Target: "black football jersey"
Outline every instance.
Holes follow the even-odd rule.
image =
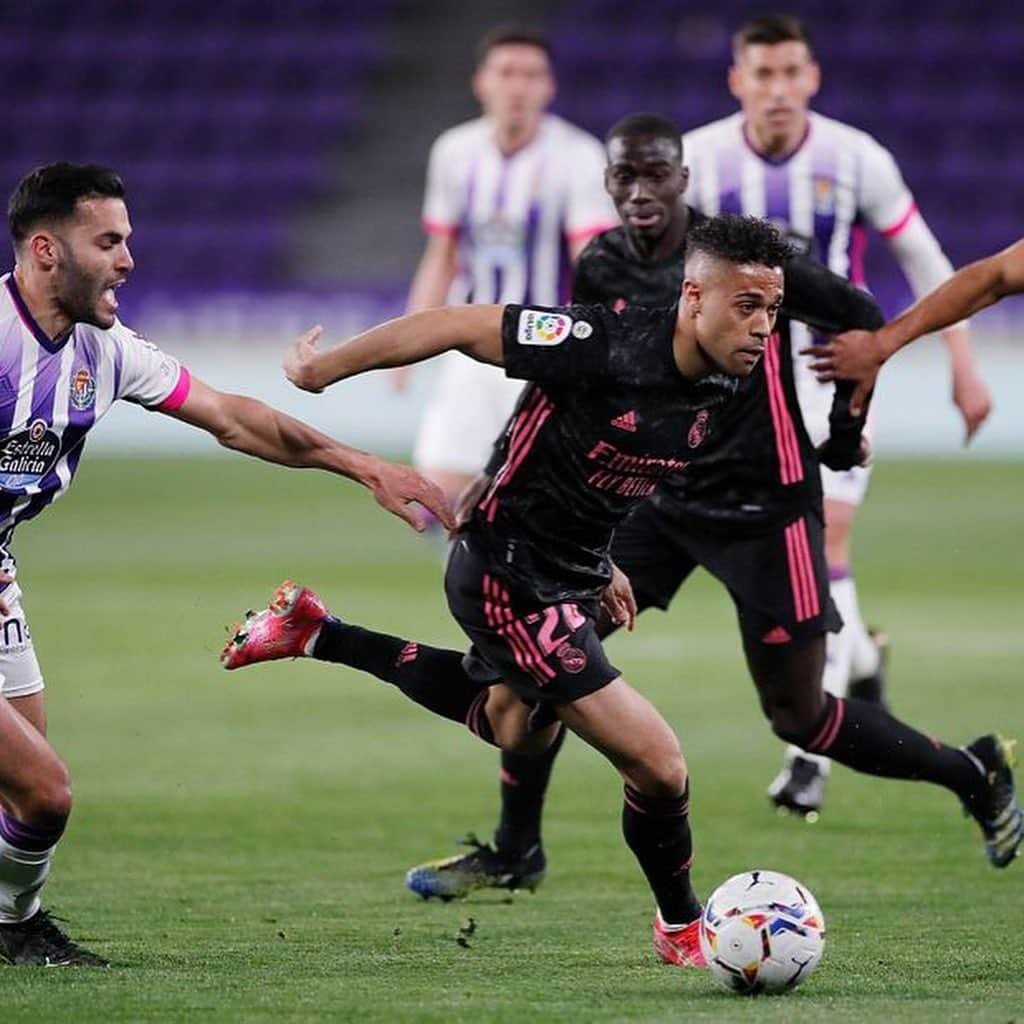
[[[785,265],[784,299],[776,334],[752,376],[739,380],[735,399],[719,416],[713,440],[685,473],[670,476],[652,499],[675,516],[699,519],[704,527],[767,529],[789,519],[802,508],[822,500],[819,467],[815,451],[805,429],[795,391],[788,320],[799,320],[826,334],[856,328],[874,329],[884,321],[872,298],[807,255],[794,255]],[[596,236],[579,256],[574,277],[574,300],[623,310],[635,305],[660,307],[678,302],[683,275],[685,240],[677,253],[659,262],[645,262],[634,252],[624,229],[616,228]],[[691,227],[707,218],[690,209]]]
[[[628,308],[620,314],[601,305],[545,308],[510,305],[505,309],[502,331],[506,375],[531,381],[511,423],[490,486],[476,508],[469,527],[505,575],[544,602],[595,597],[610,579],[608,548],[613,530],[636,503],[652,495],[660,482],[684,469],[715,438],[717,418],[737,393],[738,379],[721,373],[690,381],[679,373],[673,351],[676,309]]]

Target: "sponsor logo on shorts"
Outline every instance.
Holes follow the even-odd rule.
[[[60,441],[44,419],[36,419],[25,429],[0,440],[0,489],[17,490],[39,482],[53,467],[59,457]]]
[[[776,626],[765,634],[762,638],[762,643],[769,645],[779,645],[788,643],[792,640],[791,636],[785,628],[781,626]]]
[[[71,405],[79,411],[85,411],[94,404],[96,392],[96,384],[88,368],[82,368],[77,371],[72,380],[70,397]]]
[[[525,345],[551,346],[561,344],[569,335],[573,325],[572,319],[565,314],[529,309],[523,309],[520,314],[517,338],[518,343]]]
[[[570,674],[577,674],[583,671],[587,664],[587,657],[584,651],[567,643],[559,647],[555,652],[564,671]]]
[[[709,414],[707,410],[700,410],[689,430],[687,440],[688,445],[691,449],[699,447],[706,439]]]
[[[593,328],[591,324],[585,321],[579,320],[573,323],[571,330],[572,336],[580,340],[584,340],[590,337],[593,333]]]

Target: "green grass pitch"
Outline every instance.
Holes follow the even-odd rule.
[[[75,937],[114,960],[111,971],[0,968],[4,1021],[467,1021],[1024,1021],[1024,862],[997,873],[983,859],[979,835],[949,794],[923,785],[878,781],[835,770],[823,819],[813,826],[771,814],[764,792],[782,751],[762,721],[740,658],[731,605],[716,583],[697,577],[668,614],[648,613],[634,635],[613,640],[613,658],[678,728],[692,772],[697,887],[704,894],[734,871],[761,866],[791,872],[817,893],[830,929],[824,962],[803,989],[781,999],[744,1000],[719,991],[707,975],[657,964],[650,946],[651,900],[619,833],[620,786],[610,767],[580,743],[570,740],[556,770],[546,822],[550,877],[535,896],[481,896],[450,905],[421,904],[401,886],[409,865],[452,851],[452,840],[470,828],[488,836],[496,814],[496,756],[463,730],[430,717],[389,687],[347,670],[310,663],[281,663],[227,675],[216,662],[226,626],[288,575],[315,585],[343,616],[425,641],[463,645],[443,606],[436,552],[349,484],[236,459],[150,462],[87,457],[74,493],[20,533],[16,546],[31,624],[48,683],[51,737],[73,772],[77,805],[45,896]],[[1024,733],[1024,563],[1019,532],[1024,495],[1022,463],[884,461],[861,519],[856,562],[864,616],[893,635],[892,697],[896,711],[934,734],[960,743],[991,729]],[[477,927],[466,948],[455,940],[470,915]]]

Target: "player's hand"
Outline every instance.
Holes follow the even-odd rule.
[[[2,594],[0,594],[0,617],[6,618],[10,613],[10,607]],[[0,571],[0,585],[5,585],[14,582],[14,579]]]
[[[866,400],[874,389],[879,370],[886,358],[885,354],[875,332],[856,330],[843,333],[832,337],[822,344],[814,344],[800,350],[801,355],[810,356],[809,367],[822,382],[839,379],[856,381],[857,385],[851,396],[849,407],[852,415],[857,416],[862,414]]]
[[[841,473],[854,467],[862,467],[871,464],[872,452],[870,442],[865,435],[861,434],[856,451],[847,451],[846,447],[835,443],[833,438],[829,437],[822,444],[817,447],[816,452],[819,462],[828,468]]]
[[[612,564],[612,579],[602,595],[601,604],[603,610],[613,624],[623,626],[629,631],[633,630],[637,613],[637,605],[629,579],[618,567]]]
[[[963,419],[965,428],[964,446],[968,445],[974,435],[991,413],[992,403],[990,392],[983,378],[972,367],[955,367],[953,373],[953,400]]]
[[[294,340],[285,352],[282,365],[287,379],[297,387],[303,390],[315,393],[323,392],[323,388],[316,383],[315,370],[315,362],[318,355],[317,345],[322,334],[323,329],[321,325],[317,325]]]
[[[379,505],[405,521],[420,533],[427,528],[428,522],[423,513],[415,508],[415,503],[430,511],[447,530],[454,530],[455,522],[445,496],[437,485],[427,480],[410,467],[374,459],[372,466],[363,479]]]

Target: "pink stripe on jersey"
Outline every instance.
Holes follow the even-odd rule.
[[[905,229],[918,210],[917,202],[912,200],[910,205],[906,212],[895,222],[890,226],[879,231],[880,235],[885,238],[891,238],[897,235]]]
[[[780,340],[778,334],[772,334],[766,347],[764,357],[769,399],[780,471],[781,482],[786,485],[800,482],[804,476],[796,432],[786,399],[781,377],[779,348]]]
[[[158,411],[169,412],[178,411],[187,399],[191,388],[191,377],[187,368],[182,364],[177,382],[171,392],[160,404],[155,407]]]
[[[423,229],[427,234],[453,238],[458,236],[459,232],[458,226],[444,223],[439,221],[423,219],[422,224]]]
[[[553,403],[538,389],[528,402],[514,423],[507,458],[497,472],[488,494],[481,502],[479,508],[485,512],[488,522],[493,521],[497,510],[497,491],[511,480],[535,441],[537,436],[553,409]]]
[[[851,236],[849,258],[849,279],[855,285],[862,288],[867,288],[865,264],[865,257],[868,241],[867,232],[863,225],[858,224],[851,227]]]

